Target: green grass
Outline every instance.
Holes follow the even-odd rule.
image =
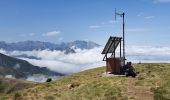
[[[11,79],[9,78],[4,78],[0,77],[0,100],[6,100],[6,95],[10,94],[16,91],[25,89],[31,87],[32,87],[36,85],[36,83],[22,80]],[[16,96],[17,98],[17,95]]]
[[[116,100],[122,98],[124,98],[122,92],[125,88],[124,85],[123,85],[126,78],[124,77],[111,77],[109,78],[105,77],[101,77],[102,73],[104,73],[105,69],[104,67],[100,67],[102,68],[98,68],[81,72],[70,76],[68,76],[59,80],[48,83],[41,84],[36,86],[17,93],[19,93],[21,97],[25,99],[42,100],[86,100]],[[14,97],[16,95],[10,95]]]
[[[21,91],[14,92],[11,94],[3,96],[3,100],[7,100],[5,99],[13,100],[16,96],[16,100],[23,98],[26,100],[116,100],[120,99],[118,100],[136,99],[135,95],[130,96],[124,95],[127,91],[127,87],[126,83],[129,78],[123,77],[102,77],[102,73],[106,72],[105,71],[105,67],[99,67],[101,68],[97,68],[80,72],[72,75],[71,76],[67,76],[59,80],[50,82],[51,83],[45,83],[37,85],[31,88],[25,89]],[[170,64],[134,64],[135,69],[141,73],[136,77],[135,86],[150,87],[150,91],[154,94],[153,96],[155,100],[169,100],[170,96]]]
[[[139,65],[135,65],[136,69],[142,74],[139,74],[138,80],[136,84],[136,85],[145,86],[149,86],[151,87],[151,91],[154,92],[154,100],[170,100],[170,64],[137,64]]]

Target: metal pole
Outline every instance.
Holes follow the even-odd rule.
[[[115,21],[116,19],[116,15],[120,15],[118,16],[123,17],[123,65],[125,65],[125,59],[126,61],[125,54],[125,20],[124,19],[125,15],[124,11],[123,13],[117,13],[116,11],[116,7],[115,9]]]
[[[124,62],[123,63],[125,66],[125,59],[126,61],[125,54],[125,24],[124,17],[125,13],[123,13],[123,56]]]
[[[114,60],[115,58],[115,50],[117,49],[115,49],[116,38],[114,38],[114,50],[115,48],[114,52]],[[115,63],[115,62],[114,61],[114,63]]]
[[[121,57],[121,51],[122,53],[121,46],[121,38],[119,42],[120,42],[120,59]]]

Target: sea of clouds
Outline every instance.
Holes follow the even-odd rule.
[[[76,53],[65,54],[64,51],[52,50],[54,51],[48,50],[43,50],[23,51],[7,51],[0,49],[0,53],[2,53],[7,55],[16,57],[17,55],[21,59],[27,60],[29,62],[34,65],[42,67],[46,67],[54,71],[66,74],[69,74],[92,68],[104,66],[105,64],[106,63],[102,61],[104,55],[101,54],[103,47],[97,47],[99,48],[87,49],[83,49],[85,50],[79,49],[75,49]],[[126,47],[126,53],[127,61],[131,61],[136,63],[140,61],[141,62],[170,62],[170,47],[162,47],[144,46],[130,46]],[[23,57],[19,55],[25,55],[28,57],[23,56]],[[120,50],[117,50],[117,55],[119,51]]]
[[[65,54],[64,51],[59,51],[55,50],[51,51],[52,50],[43,50],[23,51],[7,51],[0,49],[0,53],[6,54],[7,55],[16,57],[17,55],[21,59],[27,60],[29,62],[34,65],[42,67],[46,67],[53,71],[54,71],[66,74],[70,74],[88,69],[104,66],[106,62],[102,61],[104,55],[101,54],[103,47],[96,47],[98,48],[88,49],[90,50],[84,49],[85,50],[79,49],[75,49],[76,53]],[[155,62],[159,63],[162,62],[170,62],[170,47],[163,47],[143,46],[129,46],[127,47],[126,48],[126,55],[127,61],[131,61],[135,63],[141,62],[143,63]],[[32,79],[30,76],[30,80],[34,80],[32,76]],[[19,55],[25,55],[28,57],[21,56]],[[120,50],[117,50],[117,55],[119,51]]]
[[[42,50],[24,51],[10,51],[12,52],[6,51],[1,49],[0,52],[1,53],[11,56],[19,56],[20,59],[22,59],[26,60],[32,64],[38,66],[42,67],[46,67],[50,69],[51,70],[62,73],[67,74],[69,74],[77,72],[88,69],[98,67],[100,67],[104,65],[104,62],[102,62],[103,55],[102,57],[101,53],[102,47],[98,48],[96,48],[88,50],[75,49],[76,53],[65,54],[64,51],[52,50],[54,51],[48,50]],[[22,57],[18,55],[27,55],[27,57]],[[33,57],[35,58],[33,60],[32,56]],[[30,56],[31,58],[29,58]]]

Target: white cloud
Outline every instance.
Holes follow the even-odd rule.
[[[102,26],[94,25],[92,25],[90,26],[87,27],[91,29],[96,29],[101,27]]]
[[[98,67],[105,66],[105,62],[103,61],[102,60],[104,55],[101,54],[103,47],[98,47],[100,48],[96,48],[88,50],[84,50],[76,49],[76,53],[66,54],[62,51],[58,51],[56,50],[52,51],[48,50],[42,50],[24,51],[16,51],[8,52],[4,50],[1,49],[0,52],[6,54],[13,56],[22,55],[32,56],[40,59],[22,58],[20,58],[26,60],[31,63],[38,66],[42,67],[46,67],[54,71],[63,73],[68,74],[77,72],[88,69]],[[170,62],[170,47],[162,47],[144,46],[127,46],[126,49],[126,56],[128,60],[128,61],[137,62],[141,61],[144,62]],[[118,50],[117,50],[118,52],[120,51]]]
[[[148,31],[148,29],[140,28],[130,28],[125,31],[132,32],[141,32]]]
[[[35,33],[30,33],[26,34],[22,33],[24,34],[19,34],[20,37],[25,37],[30,36],[30,37],[35,35]]]
[[[8,54],[8,52],[2,49],[0,49],[0,53],[5,54],[9,55]]]
[[[0,52],[9,55],[14,56],[21,55],[25,55],[38,58],[39,59],[22,58],[20,58],[28,61],[33,64],[38,66],[47,67],[52,70],[54,71],[69,74],[67,73],[72,73],[87,69],[95,67],[100,67],[104,65],[104,61],[103,63],[102,60],[101,60],[103,56],[102,57],[101,53],[100,53],[103,47],[99,47],[101,48],[96,48],[88,50],[84,50],[76,49],[76,53],[66,54],[65,55],[64,51],[60,51],[54,50],[55,51],[46,50],[42,50],[24,51],[17,51],[7,52],[3,50],[0,50]]]
[[[170,29],[170,26],[167,28]]]
[[[156,17],[154,16],[147,16],[143,18],[147,19],[152,19]]]
[[[143,12],[141,12],[136,15],[139,17],[143,15]]]
[[[12,75],[6,75],[5,78],[14,78],[15,79]]]
[[[64,38],[63,37],[59,37],[58,40],[58,41],[62,41]]]
[[[20,68],[20,64],[15,64],[14,69],[19,69]]]
[[[123,19],[119,17],[118,16],[117,20],[109,20],[105,22],[103,22],[99,25],[91,25],[87,27],[91,29],[96,29],[105,27],[106,25],[119,23],[119,20]]]
[[[170,3],[170,0],[154,0],[153,3]]]
[[[159,47],[145,46],[129,46],[125,49],[128,51],[125,51],[129,54],[127,55],[134,55],[138,54],[143,55],[147,55],[162,56],[170,56],[170,47]]]
[[[26,37],[26,34],[19,34],[20,37]]]
[[[49,32],[42,34],[44,36],[50,37],[59,35],[61,32],[59,31],[53,31]]]
[[[53,71],[55,71],[61,73],[68,74],[77,72],[81,70],[81,67],[75,64],[70,63],[57,60],[47,60],[43,59],[39,60],[34,59],[22,58],[20,58],[26,60],[33,64],[34,65],[42,67],[46,67]]]
[[[60,79],[62,77],[60,76],[47,76],[39,74],[35,74],[37,75],[29,76],[28,77],[26,80],[30,81],[39,82],[41,83],[46,82],[47,79],[50,78],[53,80]]]
[[[118,23],[118,21],[116,20],[111,20],[109,21],[107,22],[111,24]]]
[[[130,46],[126,48],[126,49],[128,60],[135,62],[139,62],[140,61],[148,63],[149,62],[154,62],[152,63],[156,62],[158,63],[161,62],[168,62],[169,64],[170,60],[170,47],[160,47],[144,46]]]
[[[36,35],[34,34],[36,33],[30,33],[27,35],[32,36]]]

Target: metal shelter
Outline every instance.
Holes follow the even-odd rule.
[[[102,52],[102,54],[104,54],[103,62],[104,61],[106,61],[106,72],[109,72],[115,74],[121,74],[121,65],[122,67],[125,60],[123,56],[122,58],[122,47],[121,49],[122,41],[122,37],[111,37],[111,35],[107,42]],[[116,57],[116,50],[119,45],[120,48],[119,57]]]

